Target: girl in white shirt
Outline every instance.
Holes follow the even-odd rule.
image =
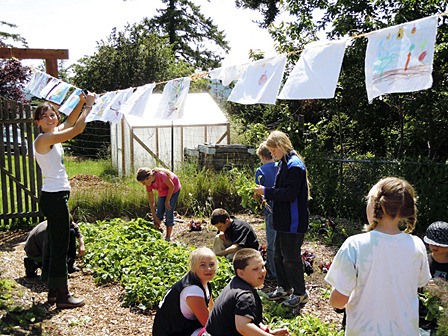
[[[330,304],[336,308],[346,308],[347,316],[345,335],[407,335],[419,335],[418,298],[417,290],[428,282],[431,277],[424,244],[421,239],[408,233],[414,229],[417,215],[415,190],[407,181],[394,177],[381,179],[368,193],[366,211],[369,224],[365,228],[367,232],[349,237],[338,251],[325,279],[333,288],[330,298]]]

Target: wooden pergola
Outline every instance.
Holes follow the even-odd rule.
[[[40,49],[18,48],[0,48],[0,58],[4,58],[31,59],[44,59],[46,66],[46,73],[58,79],[58,70],[57,59],[69,59],[69,51],[66,49]]]

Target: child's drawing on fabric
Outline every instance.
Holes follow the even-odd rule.
[[[103,116],[103,121],[107,121],[113,123],[118,123],[121,119],[123,115],[120,111],[121,107],[132,94],[134,89],[128,88],[129,89],[119,90],[108,106],[105,109]]]
[[[245,69],[240,80],[238,80],[227,101],[230,101],[242,104],[254,104],[258,103],[267,104],[275,104],[283,76],[286,63],[286,54],[274,57],[260,60],[249,64]]]
[[[65,115],[69,115],[77,105],[78,104],[80,100],[79,96],[83,90],[79,89],[75,89],[71,94],[68,99],[64,102],[62,106],[60,106],[59,111],[65,114]]]
[[[181,118],[183,115],[185,100],[189,91],[191,79],[190,77],[183,77],[185,78],[175,79],[170,81],[165,85],[160,103],[156,114],[156,118],[167,119],[172,120]]]
[[[431,87],[432,83],[432,67],[437,28],[437,15],[400,25],[376,31],[369,34],[365,63],[366,85],[369,101],[383,94],[397,92],[409,92],[421,90]]]
[[[50,92],[46,99],[55,103],[59,105],[61,104],[68,92],[71,86],[70,84],[63,82],[59,82],[56,87],[53,88]]]
[[[92,110],[87,117],[86,120],[88,122],[96,120],[101,121],[105,121],[103,117],[104,113],[106,112],[106,108],[118,92],[114,91],[110,91],[101,96],[100,98],[96,100],[95,104],[92,109]]]
[[[47,99],[47,97],[52,90],[61,82],[60,80],[55,78],[51,78],[49,82],[47,84],[40,92],[40,96],[45,99]]]
[[[150,83],[139,87],[135,90],[132,94],[123,104],[120,111],[123,114],[127,114],[134,115],[142,118],[145,112],[148,101],[156,84],[154,83]]]
[[[43,98],[43,97],[40,93],[47,85],[51,77],[45,73],[41,72],[40,71],[40,75],[36,80],[36,81],[35,85],[30,92],[32,95],[38,98]]]

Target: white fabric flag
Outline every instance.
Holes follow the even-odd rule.
[[[283,76],[286,63],[286,54],[253,62],[247,65],[247,66],[239,81],[237,82],[228,99],[230,101],[242,104],[254,104],[258,103],[269,104],[275,104],[276,99],[281,83]]]
[[[138,116],[140,117],[143,116],[149,98],[156,84],[154,83],[150,83],[143,86],[138,87],[135,92],[133,92],[131,96],[126,100],[122,107],[121,112],[123,114],[128,114]]]
[[[242,74],[246,68],[248,66],[246,65],[232,65],[234,66],[220,67],[209,71],[209,77],[212,79],[216,79],[221,80],[222,84],[226,86],[230,85],[231,82],[236,81],[240,79]]]
[[[432,73],[434,49],[436,39],[437,27],[437,16],[432,16],[399,25],[379,30],[368,34],[368,43],[366,52],[365,65],[366,86],[368,98],[370,102],[376,97],[389,93],[400,92],[411,92],[426,89],[432,87]]]
[[[129,89],[119,90],[107,107],[105,109],[103,116],[102,121],[107,121],[113,123],[118,123],[121,119],[123,115],[120,111],[121,107],[132,94],[134,89],[128,88]]]
[[[69,115],[78,104],[80,99],[79,96],[83,90],[79,89],[75,89],[72,93],[67,99],[61,107],[59,107],[59,112],[61,112],[65,114],[65,115]]]
[[[167,82],[162,93],[162,97],[155,115],[156,118],[174,120],[182,117],[183,115],[185,100],[189,91],[191,79],[190,77],[185,77],[183,78],[171,80]]]
[[[98,121],[104,121],[103,119],[103,115],[105,111],[106,108],[118,92],[114,91],[109,91],[111,92],[107,92],[96,100],[94,105],[93,106],[91,111],[87,117],[85,122]]]
[[[41,72],[38,78],[36,80],[35,86],[32,87],[34,88],[31,88],[30,94],[38,98],[42,98],[42,95],[41,97],[40,93],[47,85],[51,77],[45,73]]]
[[[59,82],[50,92],[46,99],[59,105],[61,104],[68,92],[71,87],[71,85],[67,83],[63,82]]]
[[[63,105],[59,107],[59,111],[65,114],[65,115],[69,115],[77,105],[79,103],[80,99],[79,95],[81,94],[82,90],[78,88],[76,88],[71,94],[68,98],[63,104]]]
[[[42,75],[42,72],[38,70],[34,70],[33,68],[31,77],[30,79],[24,88],[24,91],[29,93],[33,92],[32,91],[39,81]]]
[[[322,99],[333,98],[335,93],[344,55],[347,40],[340,40],[338,41],[323,41],[313,42],[307,45],[303,51],[298,61],[289,75],[278,97],[280,99],[289,99],[293,100],[306,99]]]
[[[51,78],[50,80],[44,88],[39,93],[42,98],[46,99],[46,98],[51,91],[61,82],[60,80],[55,78]]]

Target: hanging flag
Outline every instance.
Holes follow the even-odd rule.
[[[128,114],[137,116],[142,117],[145,111],[148,100],[156,84],[154,83],[150,83],[143,86],[138,87],[132,94],[124,103],[120,112],[123,114]]]
[[[33,92],[32,91],[39,81],[42,75],[42,72],[37,70],[34,70],[33,68],[32,73],[30,79],[24,88],[24,91],[29,93]]]
[[[170,80],[165,86],[162,95],[161,100],[159,104],[158,109],[155,115],[156,118],[173,120],[181,118],[183,114],[185,100],[189,91],[189,89],[191,80],[190,76],[178,79]]]
[[[40,72],[39,76],[36,79],[35,85],[31,88],[30,94],[38,98],[42,98],[42,96],[40,94],[40,93],[47,85],[47,84],[52,77],[46,74],[47,73]]]
[[[222,67],[214,69],[210,71],[209,72],[209,77],[212,79],[216,79],[221,80],[222,84],[222,85],[227,86],[234,81],[236,81],[240,79],[243,73],[247,66],[248,65],[234,65],[232,66]]]
[[[49,94],[60,82],[60,80],[55,78],[51,78],[50,80],[44,88],[39,93],[42,98],[46,99],[46,98]]]
[[[228,99],[230,101],[242,104],[254,104],[258,103],[267,104],[275,104],[276,99],[281,83],[286,63],[286,54],[253,62],[248,64],[239,81],[237,82]]]
[[[102,119],[106,108],[110,103],[117,93],[116,91],[109,91],[111,92],[107,92],[98,98],[96,99],[95,103],[92,108],[91,112],[89,114],[86,119],[86,122],[97,121],[106,121]]]
[[[306,99],[325,99],[334,97],[335,92],[341,68],[347,40],[340,40],[338,41],[320,41],[311,43],[306,46],[294,68],[289,75],[278,97],[280,99],[289,99],[293,100]]]
[[[124,90],[119,90],[108,106],[105,108],[105,112],[103,114],[103,121],[107,121],[113,123],[118,123],[121,119],[123,115],[120,111],[121,108],[128,98],[132,95],[133,91],[132,87]]]
[[[50,92],[46,99],[47,100],[51,101],[59,105],[61,104],[68,92],[71,87],[71,85],[67,83],[63,82],[59,82]]]
[[[388,93],[401,92],[411,92],[426,89],[432,87],[432,75],[434,48],[436,39],[437,27],[437,16],[432,16],[399,25],[379,30],[368,34],[368,43],[366,52],[365,67],[366,84],[368,99],[371,102],[374,98]]]
[[[69,115],[78,104],[80,100],[79,94],[80,95],[82,91],[82,90],[78,88],[76,88],[71,94],[68,99],[64,101],[63,105],[59,107],[59,111],[65,114],[65,115]]]

